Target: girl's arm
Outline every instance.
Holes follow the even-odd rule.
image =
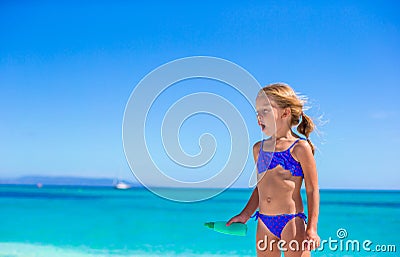
[[[317,228],[319,212],[319,196],[318,179],[316,167],[316,163],[310,146],[307,142],[301,142],[294,150],[296,156],[300,163],[303,170],[306,190],[308,211],[308,215],[307,234],[309,240],[314,240],[317,244],[317,248],[319,245],[319,238],[317,232]]]
[[[241,214],[243,214],[247,217],[248,215],[249,219],[251,215],[255,212],[259,205],[259,197],[258,190],[257,186],[256,186],[248,202],[245,207],[242,211]],[[259,151],[260,151],[261,142],[257,142],[253,147],[253,154],[254,162],[257,163]]]
[[[259,200],[258,189],[259,188],[255,187],[249,200],[245,207],[241,212],[239,215],[244,215],[247,219],[248,220],[254,212],[255,212],[259,205]]]
[[[256,210],[258,208],[259,204],[259,197],[258,190],[257,186],[256,186],[252,193],[252,194],[246,205],[242,211],[237,215],[231,218],[227,223],[228,227],[232,222],[237,222],[246,223],[247,221]],[[257,142],[253,147],[253,155],[255,163],[257,162],[259,150],[260,150],[260,142]]]
[[[253,191],[252,195],[251,196],[244,209],[237,215],[231,218],[226,224],[228,227],[231,223],[235,222],[246,223],[250,218],[252,214],[258,207],[259,202],[258,201],[258,191],[257,186]]]

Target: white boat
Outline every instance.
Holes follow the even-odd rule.
[[[131,186],[121,181],[118,182],[118,183],[113,186],[117,189],[122,189],[122,190],[131,188]]]
[[[120,176],[121,172],[121,166],[113,180],[113,185],[115,189],[124,190],[128,189],[132,187],[132,185],[128,183],[126,183],[122,180]]]

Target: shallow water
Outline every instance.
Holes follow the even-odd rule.
[[[247,237],[238,237],[221,234],[212,231],[203,225],[205,221],[227,220],[242,209],[251,194],[251,190],[230,189],[209,200],[193,203],[179,203],[163,199],[142,188],[135,188],[127,190],[116,190],[112,188],[72,187],[46,187],[40,188],[25,186],[0,186],[0,257],[35,256],[199,256],[255,256],[255,242],[256,222],[251,220],[247,223],[249,228]],[[400,229],[400,191],[355,191],[321,190],[321,200],[319,226],[319,234],[322,240],[339,240],[336,245],[339,249],[335,250],[327,246],[322,250],[314,252],[312,256],[397,256],[397,253],[368,252],[363,249],[359,251],[345,250],[346,240],[358,240],[361,244],[367,239],[373,243],[368,247],[374,250],[376,245],[396,245],[396,251],[400,253],[400,237],[398,233]],[[345,229],[347,236],[342,239],[337,236],[338,229]],[[340,240],[344,249],[340,252]]]

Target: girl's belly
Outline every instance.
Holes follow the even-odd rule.
[[[258,175],[258,179],[259,207],[260,214],[261,213],[269,215],[274,215],[286,213],[294,213],[303,212],[302,200],[300,194],[300,190],[302,181],[302,177],[292,176],[290,172],[279,166],[275,168],[262,173]]]

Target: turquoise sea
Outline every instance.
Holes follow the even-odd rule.
[[[187,256],[255,256],[255,239],[256,223],[252,219],[247,223],[249,228],[247,237],[239,237],[219,234],[203,226],[205,221],[226,220],[241,211],[252,191],[243,189],[230,189],[209,200],[192,203],[182,203],[174,202],[158,197],[144,188],[135,188],[127,190],[116,190],[112,188],[67,187],[0,186],[0,257],[61,256]],[[321,239],[339,240],[336,245],[340,249],[340,241],[345,245],[347,240],[358,240],[361,244],[366,240],[371,240],[370,251],[351,249],[334,250],[327,247],[322,251],[315,251],[311,256],[400,256],[400,191],[355,191],[321,190],[321,198],[319,232]],[[387,248],[387,245],[395,245],[395,252],[381,252],[373,251],[374,247]],[[343,239],[339,239],[337,233],[338,229],[346,233]],[[199,193],[195,189],[181,193]]]

